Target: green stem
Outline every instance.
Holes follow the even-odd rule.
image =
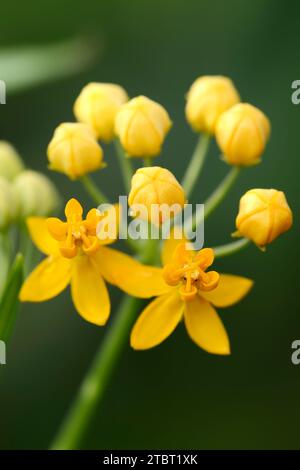
[[[198,141],[185,174],[182,180],[182,185],[185,191],[186,197],[188,198],[192,192],[194,188],[199,176],[201,171],[208,151],[209,145],[211,139],[210,135],[206,134],[202,134]]]
[[[153,161],[151,157],[146,157],[143,159],[144,163],[144,167],[149,167],[153,165]]]
[[[192,231],[193,233],[197,226],[203,223],[203,218],[206,220],[214,211],[224,199],[234,184],[241,170],[239,167],[233,167],[213,192],[207,199],[204,203],[204,216],[202,217],[202,211],[200,212],[201,216],[197,214],[193,214]]]
[[[6,342],[9,338],[13,330],[16,320],[19,304],[18,298],[20,289],[24,279],[23,272],[23,255],[18,252],[10,269],[7,277],[4,291],[1,299],[0,306],[0,339]]]
[[[83,381],[73,405],[51,447],[52,449],[63,450],[70,450],[78,448],[93,416],[98,405],[101,401],[104,395],[123,348],[128,340],[129,333],[135,319],[144,302],[143,300],[125,296],[122,302],[112,325],[92,364]],[[149,240],[149,244],[144,251],[141,261],[145,263],[150,263],[154,257],[158,246],[158,241]]]
[[[215,258],[219,258],[229,256],[239,252],[250,244],[250,240],[245,238],[241,239],[224,245],[218,246],[214,248]]]
[[[233,167],[209,197],[204,203],[205,219],[209,217],[214,210],[218,207],[230,190],[234,184],[241,170],[239,167]]]
[[[7,229],[6,231],[0,232],[0,258],[1,262],[0,263],[0,299],[4,290],[8,273],[9,271],[11,256],[11,248],[10,235]]]
[[[51,448],[57,450],[69,450],[78,449],[79,446],[99,403],[103,397],[124,345],[128,340],[129,332],[138,312],[142,305],[142,300],[126,296],[121,304],[114,321],[89,370],[81,385],[76,398],[60,430],[53,443]]]
[[[133,171],[131,163],[130,158],[126,156],[121,145],[119,140],[115,139],[114,143],[116,152],[119,162],[123,179],[124,184],[127,195],[130,191],[131,187],[131,180],[133,175]]]
[[[108,199],[107,198],[97,186],[89,175],[85,175],[80,180],[84,187],[87,192],[96,204],[99,205],[103,203],[109,203]]]

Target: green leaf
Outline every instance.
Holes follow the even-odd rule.
[[[10,264],[10,244],[9,235],[6,230],[5,232],[0,232],[0,287],[0,300],[2,295],[5,285]]]
[[[5,82],[6,86],[6,93],[10,95],[21,90],[60,78],[78,73],[92,63],[100,49],[99,44],[86,38],[74,38],[69,40],[38,46],[33,46],[11,47],[4,49],[0,49],[0,66],[1,80]]]
[[[6,342],[8,339],[11,333],[15,323],[17,315],[19,300],[18,302],[18,297],[21,286],[23,282],[23,270],[24,262],[22,254],[17,254],[8,276],[5,288],[0,304],[0,339]]]

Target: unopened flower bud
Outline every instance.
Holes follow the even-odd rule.
[[[4,229],[13,222],[15,221],[18,211],[18,199],[14,191],[12,184],[4,178],[0,176],[0,230]]]
[[[185,197],[184,190],[171,172],[165,168],[157,167],[145,167],[137,170],[132,179],[132,183],[128,201],[130,207],[136,207],[141,206],[141,211],[139,211],[139,217],[146,219],[154,223],[161,223],[181,211],[185,203]]]
[[[229,78],[222,76],[201,76],[192,85],[187,95],[187,102],[185,111],[187,120],[193,129],[197,131],[213,134],[215,131],[216,122],[221,114],[232,106],[240,101],[239,95],[233,83]]]
[[[17,177],[14,182],[14,189],[19,201],[19,214],[22,219],[29,216],[48,216],[52,214],[59,205],[59,195],[54,185],[49,178],[41,173],[31,170],[26,170]]]
[[[87,124],[94,129],[95,133],[99,139],[109,143],[114,138],[114,128],[115,116],[121,105],[127,101],[128,101],[128,96],[125,90],[119,85],[107,83],[90,83],[84,87],[76,100],[74,106],[74,113],[78,121]]]
[[[4,141],[0,141],[0,176],[5,178],[10,181],[14,179],[24,168],[24,166],[21,158],[13,146],[8,142]]]
[[[263,248],[274,240],[280,235],[290,229],[292,225],[293,217],[292,212],[288,204],[284,192],[273,189],[253,189],[246,192],[240,200],[239,212],[236,221],[236,225],[237,229],[236,236],[242,236],[251,240],[258,246]]]
[[[115,131],[123,147],[129,156],[134,157],[152,157],[159,154],[165,138],[172,124],[169,116],[166,110],[159,104],[151,100],[144,96],[139,96],[122,105],[116,116],[115,127]]]
[[[50,164],[50,169],[64,173],[71,179],[75,179],[103,167],[103,153],[102,149],[98,143],[92,129],[87,125],[79,123],[63,123],[57,127],[47,149],[48,157]]]
[[[264,150],[270,134],[270,122],[263,112],[251,105],[246,103],[239,103],[221,115],[217,123],[216,130],[216,140],[224,156],[225,161],[231,165],[246,166],[253,165],[259,163],[262,154]]]

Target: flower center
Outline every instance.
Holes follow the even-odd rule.
[[[73,258],[82,251],[87,254],[92,254],[99,249],[99,241],[96,235],[96,230],[99,219],[99,216],[96,210],[91,210],[88,214],[86,219],[82,221],[82,208],[76,200],[70,200],[65,209],[67,221],[64,222],[56,218],[51,218],[47,219],[47,228],[52,237],[59,242],[59,248],[62,255],[67,258]]]
[[[199,291],[209,291],[214,289],[217,287],[219,280],[219,274],[215,271],[205,272],[208,266],[212,265],[213,259],[213,251],[210,249],[204,249],[196,254],[189,252],[182,253],[178,257],[178,252],[173,255],[174,262],[165,265],[163,272],[164,278],[167,284],[174,286],[178,285],[180,294],[183,300],[189,300],[194,298]]]

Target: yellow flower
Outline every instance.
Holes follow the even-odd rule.
[[[192,85],[187,95],[187,102],[185,111],[187,120],[193,129],[200,132],[202,131],[212,134],[214,133],[217,120],[221,114],[232,106],[240,101],[239,95],[232,82],[229,78],[222,76],[201,76]]]
[[[237,236],[243,236],[251,240],[259,247],[263,248],[277,238],[277,237],[291,228],[293,220],[292,212],[288,204],[284,192],[273,189],[253,189],[246,192],[240,200],[239,211],[236,221],[236,226],[239,231],[234,234]]]
[[[159,296],[146,307],[134,325],[131,335],[131,347],[139,350],[151,348],[161,343],[171,334],[182,319],[192,340],[199,346],[208,352],[216,354],[230,354],[229,340],[225,328],[214,307],[227,307],[234,304],[247,294],[254,282],[243,277],[226,274],[219,274],[215,271],[207,271],[214,259],[213,249],[203,249],[196,253],[186,249],[186,244],[172,239],[165,242],[162,256],[164,268],[151,268],[141,265],[134,271],[123,271],[122,275],[118,277],[117,285],[123,290],[131,295],[143,298]]]
[[[125,90],[119,85],[108,83],[90,83],[84,87],[76,100],[74,106],[74,113],[78,121],[87,124],[93,128],[98,138],[106,142],[110,142],[114,137],[114,126],[115,116],[120,106],[128,100],[128,96]]]
[[[239,103],[221,115],[217,123],[216,130],[216,139],[219,146],[223,153],[225,161],[232,165],[247,166],[256,164],[260,162],[260,158],[264,150],[270,134],[270,122],[263,112],[251,105],[246,103]]]
[[[131,190],[128,199],[129,206],[142,205],[146,210],[146,214],[141,212],[140,217],[148,220],[154,223],[156,222],[161,223],[168,217],[168,210],[165,214],[161,210],[158,215],[159,220],[155,220],[155,215],[153,213],[153,208],[160,206],[164,204],[167,209],[173,207],[174,211],[172,215],[173,216],[181,210],[185,203],[185,195],[183,189],[173,174],[167,169],[159,167],[145,167],[137,170],[132,179]]]
[[[105,325],[110,313],[110,302],[108,292],[104,280],[116,285],[118,275],[122,279],[124,269],[126,273],[133,271],[139,272],[140,264],[129,256],[104,246],[113,242],[114,237],[101,240],[98,225],[104,215],[93,209],[88,213],[86,219],[82,220],[83,208],[76,199],[71,199],[67,204],[65,210],[66,222],[53,218],[32,217],[28,219],[28,227],[33,241],[40,250],[48,256],[34,269],[23,285],[20,294],[20,301],[40,302],[48,300],[58,295],[70,284],[73,302],[78,312],[85,320],[98,325]]]
[[[49,144],[47,151],[51,169],[65,174],[72,179],[78,178],[88,173],[103,167],[103,151],[98,143],[92,130],[87,125],[79,123],[63,123],[56,128],[54,135]]]
[[[151,100],[144,96],[139,96],[122,105],[116,116],[115,127],[115,131],[120,140],[123,147],[129,156],[134,157],[151,157],[159,154],[166,135],[172,124],[169,116],[166,110],[159,104]]]
[[[24,167],[22,160],[20,156],[12,145],[8,142],[4,141],[0,141],[0,176],[5,178],[11,181],[20,173],[21,173]]]

